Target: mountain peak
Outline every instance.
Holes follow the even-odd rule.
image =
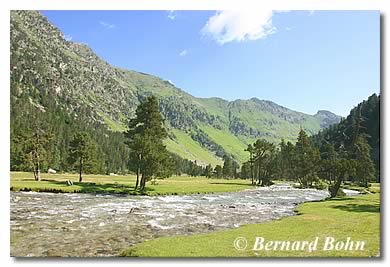
[[[337,115],[330,111],[326,110],[318,110],[316,114],[314,116],[318,117],[323,116],[321,117],[326,117],[341,118],[341,116]]]
[[[321,126],[322,128],[326,128],[333,124],[340,122],[341,118],[341,116],[335,114],[327,110],[318,110],[316,114],[313,116],[315,117],[321,121]]]

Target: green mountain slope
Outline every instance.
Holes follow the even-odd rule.
[[[158,96],[161,111],[165,117],[170,139],[165,141],[168,149],[184,158],[195,160],[200,164],[220,164],[223,155],[228,154],[241,162],[248,158],[243,150],[248,143],[258,138],[264,138],[278,143],[281,137],[293,141],[301,127],[313,134],[326,127],[339,121],[339,117],[328,111],[322,111],[313,116],[288,109],[269,101],[256,99],[229,101],[217,98],[197,98],[176,87],[168,81],[143,73],[116,68],[101,59],[86,45],[65,40],[62,33],[37,11],[11,11],[11,135],[26,126],[32,113],[35,113],[61,128],[67,129],[69,134],[58,133],[64,141],[58,141],[58,157],[63,157],[70,133],[74,127],[83,127],[90,130],[99,129],[101,133],[101,139],[114,134],[120,143],[120,132],[125,130],[127,120],[132,117],[138,103],[151,94]]]

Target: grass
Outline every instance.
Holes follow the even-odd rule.
[[[379,193],[380,191],[380,183],[370,183],[370,186],[367,188],[359,186],[352,184],[344,184],[342,187],[345,189],[355,190],[360,192],[361,194],[374,193]]]
[[[182,157],[191,160],[197,160],[198,163],[206,165],[210,163],[212,166],[221,165],[223,164],[222,160],[217,158],[213,153],[204,148],[198,143],[192,139],[189,135],[181,131],[176,129],[172,129],[172,132],[176,135],[176,140],[166,139],[165,144],[167,145],[167,149],[172,152],[177,154]]]
[[[214,141],[223,147],[225,151],[233,155],[235,155],[236,159],[240,161],[240,162],[244,162],[248,160],[249,158],[249,154],[244,150],[247,148],[247,144],[243,141],[229,132],[225,130],[219,130],[207,125],[203,124],[202,126],[201,124],[201,129]]]
[[[124,132],[127,130],[127,126],[119,122],[112,120],[110,117],[103,113],[99,112],[98,111],[99,116],[103,119],[105,123],[112,131],[117,132]]]
[[[245,225],[233,230],[227,230],[189,236],[165,237],[156,239],[139,244],[123,252],[123,256],[154,257],[280,257],[363,257],[378,256],[380,252],[380,193],[375,193],[354,197],[346,197],[323,201],[305,203],[298,206],[297,212],[298,216],[286,217],[282,219],[259,224]],[[272,251],[252,251],[253,245],[256,237],[263,237],[266,241],[275,240],[287,240],[291,241],[304,240],[312,241],[319,236],[317,251]],[[325,237],[333,237],[337,240],[345,240],[349,237],[354,241],[365,241],[364,251],[334,251],[323,251]],[[248,246],[246,250],[241,251],[234,249],[233,242],[238,237],[247,238]]]
[[[18,191],[54,192],[59,193],[108,193],[131,194],[138,194],[134,191],[135,175],[120,175],[116,176],[100,175],[84,175],[82,183],[78,183],[78,175],[74,174],[42,174],[42,180],[38,182],[34,180],[32,173],[22,172],[11,172],[11,191]],[[204,177],[175,176],[162,180],[157,180],[157,184],[147,183],[146,192],[147,195],[170,195],[193,194],[223,192],[237,191],[245,189],[251,188],[250,181],[244,180],[208,179]],[[71,180],[75,184],[68,186],[66,181]]]

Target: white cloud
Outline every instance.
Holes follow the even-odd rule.
[[[182,50],[179,54],[179,56],[186,56],[188,54],[188,50],[186,49]]]
[[[68,35],[65,35],[64,38],[66,41],[71,41],[72,40],[72,36]]]
[[[291,31],[291,27],[285,27],[286,32],[287,31]]]
[[[312,16],[315,12],[315,10],[309,10],[309,16]]]
[[[208,20],[206,24],[202,29],[201,32],[204,36],[208,36],[221,45],[234,41],[240,42],[250,40],[263,39],[276,32],[276,27],[273,26],[272,22],[272,18],[275,13],[284,12],[290,12],[288,11],[279,11],[252,9],[254,10],[232,10],[218,11],[212,16]]]
[[[167,16],[168,18],[172,20],[175,20],[177,15],[177,12],[174,10],[170,10],[166,12],[168,13]]]
[[[108,23],[104,21],[99,21],[99,24],[105,28],[108,29],[112,29],[116,27],[116,25]]]

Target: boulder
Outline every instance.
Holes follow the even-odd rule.
[[[51,168],[49,168],[47,172],[50,174],[56,174],[57,171]]]

